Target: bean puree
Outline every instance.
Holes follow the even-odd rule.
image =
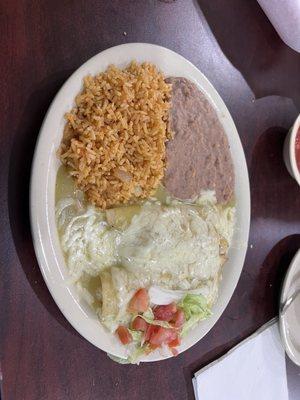
[[[234,170],[228,140],[215,110],[203,93],[190,81],[184,78],[167,78],[167,82],[172,84],[172,107],[170,113],[170,123],[175,137],[167,143],[166,154],[167,165],[164,180],[164,184],[168,192],[177,198],[184,200],[189,200],[199,196],[202,190],[214,190],[218,203],[226,203],[232,199],[234,191]]]

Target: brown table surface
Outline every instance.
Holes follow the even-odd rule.
[[[282,149],[284,137],[299,112],[300,102],[300,55],[286,46],[280,39],[255,0],[178,0],[174,1],[142,0],[60,0],[42,1],[1,0],[0,5],[0,69],[1,83],[0,106],[0,161],[1,165],[0,252],[1,257],[0,298],[0,356],[3,379],[2,384],[2,400],[171,399],[193,399],[192,378],[195,371],[220,356],[267,321],[277,313],[280,287],[291,257],[300,246],[300,190],[296,183],[288,174],[282,160]],[[252,219],[248,253],[238,286],[226,310],[218,322],[202,341],[175,359],[138,366],[121,366],[111,361],[106,355],[79,336],[63,317],[47,290],[38,267],[31,240],[28,211],[29,176],[34,147],[42,120],[54,95],[69,75],[86,60],[97,53],[112,46],[129,42],[147,42],[162,45],[178,52],[195,64],[209,79],[222,96],[234,119],[244,147],[251,181]],[[300,399],[300,369],[287,362],[288,382],[291,399]]]

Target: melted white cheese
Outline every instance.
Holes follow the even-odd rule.
[[[65,255],[67,265],[71,276],[74,280],[78,280],[85,273],[94,276],[98,275],[100,271],[117,263],[118,262],[117,253],[117,245],[119,232],[110,228],[104,219],[104,214],[95,210],[92,206],[86,208],[78,207],[78,201],[69,199],[64,203],[59,203],[56,210],[56,214],[59,228],[61,245]]]
[[[196,210],[186,206],[163,207],[159,205],[150,204],[145,206],[140,214],[136,215],[129,226],[122,235],[118,249],[121,264],[133,272],[154,275],[169,274],[175,278],[180,280],[197,278],[201,280],[210,279],[218,273],[221,263],[219,252],[219,236],[213,225],[205,221]]]
[[[210,203],[197,207],[175,203],[168,206],[163,206],[157,203],[148,203],[143,206],[138,214],[133,217],[129,226],[121,231],[106,223],[105,214],[90,206],[86,208],[76,200],[68,198],[58,203],[56,213],[62,248],[64,252],[70,273],[75,281],[80,279],[83,274],[94,276],[98,275],[103,269],[117,265],[123,265],[122,274],[118,268],[113,273],[113,281],[119,295],[136,288],[155,285],[171,289],[181,289],[185,290],[196,289],[206,281],[216,281],[219,275],[220,269],[224,260],[220,255],[220,239],[225,238],[229,244],[232,235],[234,219],[234,208],[230,207],[223,210]]]

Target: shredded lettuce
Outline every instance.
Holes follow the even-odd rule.
[[[149,319],[150,320],[154,320],[154,314],[152,309],[150,308],[152,307],[148,307],[147,312],[146,310],[143,314],[143,318]]]
[[[107,353],[107,356],[112,360],[120,364],[130,364],[129,358],[123,358],[115,356],[109,353]]]
[[[120,364],[139,364],[139,361],[142,356],[146,353],[147,347],[146,345],[142,345],[143,333],[143,332],[130,329],[128,329],[132,337],[134,343],[132,343],[134,346],[133,352],[126,358],[123,358],[115,356],[111,354],[107,353],[108,357],[112,359],[114,361]]]
[[[139,364],[140,360],[141,357],[147,353],[147,350],[148,346],[144,345],[139,347],[129,356],[129,360],[131,364]]]
[[[190,329],[199,321],[205,319],[211,315],[211,311],[206,299],[203,295],[188,294],[177,304],[184,312],[186,322],[184,324],[181,332],[181,336],[185,336]]]
[[[140,362],[140,358],[147,353],[147,347],[149,346],[143,345],[145,346],[140,346],[135,349],[127,358],[123,358],[115,356],[109,353],[107,353],[107,356],[112,360],[120,364],[137,364],[137,366]]]
[[[139,342],[137,343],[141,344],[143,335],[143,332],[130,329],[128,329],[131,335],[134,342]]]
[[[174,329],[175,328],[166,321],[156,320],[154,319],[154,315],[152,309],[149,307],[147,311],[142,314],[139,314],[138,316],[144,319],[148,324],[153,325],[157,325],[166,328]]]

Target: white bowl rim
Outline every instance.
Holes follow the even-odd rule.
[[[287,283],[290,275],[294,270],[295,267],[297,263],[300,263],[300,249],[298,249],[291,262],[286,273],[282,286],[280,297],[280,306],[284,304],[287,300],[287,296],[289,296],[289,292],[288,294],[289,287],[287,287]],[[297,359],[294,354],[290,347],[290,344],[288,338],[288,333],[286,328],[285,327],[284,322],[284,318],[281,313],[280,311],[279,314],[279,322],[280,332],[282,340],[285,350],[289,357],[296,365],[300,366],[300,359]]]
[[[289,144],[289,156],[292,170],[296,181],[297,181],[298,185],[300,185],[300,172],[297,165],[296,156],[295,143],[297,134],[300,127],[300,113],[293,125]]]
[[[186,76],[196,83],[206,94],[218,113],[220,119],[223,118],[224,128],[228,137],[228,125],[231,129],[229,140],[232,140],[237,154],[232,153],[234,162],[238,163],[241,171],[235,170],[236,175],[240,175],[239,180],[241,189],[237,186],[243,207],[240,211],[242,224],[235,232],[236,236],[241,236],[242,240],[238,249],[232,250],[232,255],[239,260],[238,265],[234,266],[231,279],[224,290],[225,300],[216,307],[217,312],[211,317],[203,322],[201,337],[195,338],[196,334],[194,334],[188,345],[183,343],[179,349],[180,353],[191,347],[204,337],[222,315],[232,296],[241,274],[247,250],[250,224],[250,191],[248,171],[243,148],[233,120],[224,102],[214,87],[197,67],[180,55],[164,47],[146,43],[129,43],[110,48],[99,53],[87,61],[74,72],[63,85],[54,98],[47,112],[40,130],[33,159],[30,187],[30,219],[34,248],[43,277],[54,300],[67,320],[85,339],[104,351],[112,353],[117,356],[123,357],[124,355],[117,354],[109,348],[99,345],[99,341],[95,339],[95,334],[87,331],[84,326],[78,324],[79,317],[67,308],[70,299],[63,299],[58,292],[61,288],[56,288],[51,273],[52,267],[49,263],[49,255],[51,251],[52,263],[58,263],[57,254],[62,251],[55,247],[50,232],[50,226],[54,224],[49,215],[52,211],[49,207],[50,199],[48,193],[44,194],[40,186],[45,186],[48,192],[49,170],[45,178],[39,168],[46,169],[46,164],[39,153],[45,141],[45,131],[49,126],[49,119],[53,118],[53,109],[72,82],[89,66],[101,58],[109,57],[113,54],[119,53],[132,54],[133,52],[142,53],[143,60],[156,63],[149,56],[155,59],[163,54],[163,59],[159,60],[165,67],[167,57],[178,60],[193,76]],[[159,361],[171,357],[154,353],[141,361]],[[74,303],[77,303],[69,288],[64,288],[68,284],[63,278],[59,285],[70,292]],[[43,225],[47,226],[47,239],[51,242],[47,243],[43,235]],[[128,63],[131,59],[125,58],[122,62]],[[104,67],[100,65],[98,72],[102,71]],[[181,75],[185,76],[187,71],[183,70]],[[45,205],[40,204],[44,198]],[[50,154],[48,162],[50,166]],[[138,57],[132,56],[139,61]],[[165,68],[158,66],[163,70]],[[227,122],[227,128],[224,127]],[[54,150],[50,149],[48,153]],[[205,90],[202,85],[206,86]]]

